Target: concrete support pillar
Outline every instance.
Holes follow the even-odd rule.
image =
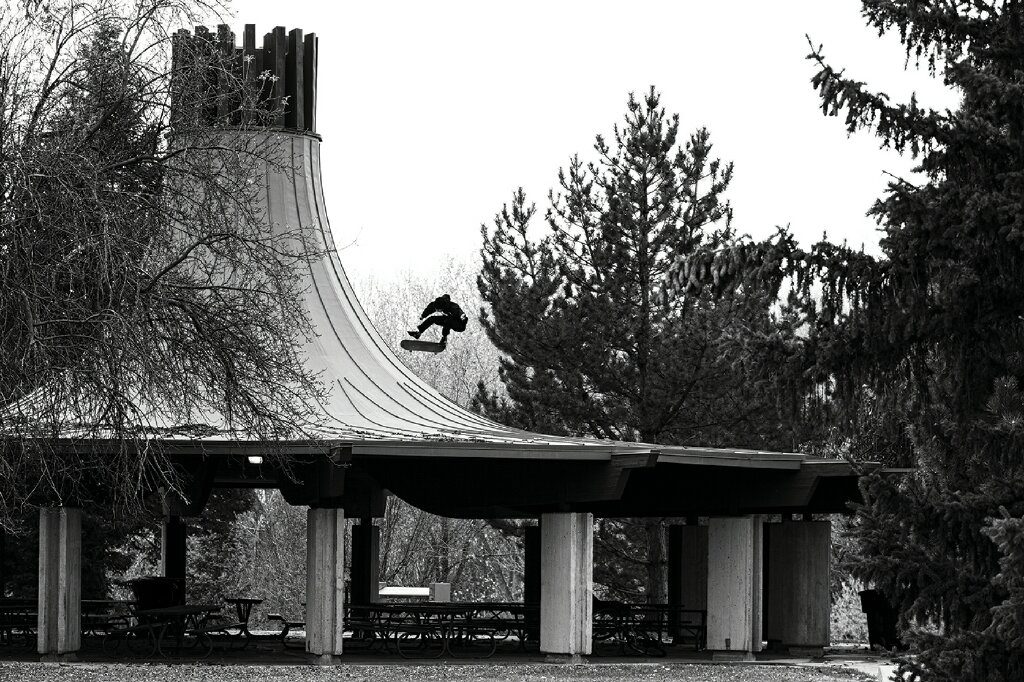
[[[540,528],[541,538],[541,590],[540,629],[541,651],[555,661],[581,662],[581,656],[590,654],[592,645],[592,622],[593,516],[588,513],[551,513],[542,515]]]
[[[708,542],[708,526],[691,525],[669,525],[668,570],[668,589],[669,605],[689,610],[707,610]],[[699,621],[699,616],[687,614],[682,622],[674,614],[670,614],[670,632],[676,637],[676,628],[680,623],[691,624]]]
[[[702,610],[707,609],[708,557],[708,526],[688,525],[670,525],[669,546],[669,587],[670,603],[672,603],[673,593],[677,594],[678,603],[684,608]]]
[[[161,559],[160,568],[163,576],[180,580],[184,589],[186,580],[187,552],[187,527],[184,517],[177,515],[171,515],[164,518],[161,530]],[[180,597],[184,604],[185,591]]]
[[[361,605],[369,604],[379,601],[379,547],[380,529],[372,523],[372,519],[364,518],[360,524],[352,527],[351,586],[350,599],[352,604]]]
[[[0,527],[0,599],[3,599],[6,595],[6,576],[4,568],[6,564],[6,532]]]
[[[81,641],[81,509],[65,507],[40,508],[39,545],[39,563],[37,640],[38,652],[43,660],[75,660]]]
[[[541,531],[540,526],[526,526],[524,536],[524,603],[527,607],[525,615],[527,640],[539,642],[540,624],[539,610],[541,601]]]
[[[753,660],[753,653],[761,650],[761,580],[762,556],[761,543],[762,529],[760,516],[711,518],[708,529],[707,648],[712,651],[714,660]]]
[[[524,536],[524,603],[531,604],[540,604],[541,598],[541,526],[526,526]]]
[[[830,567],[831,525],[828,520],[769,524],[768,576],[767,587],[770,598],[766,607],[766,639],[779,641],[782,647],[797,655],[820,656],[830,641]]]
[[[309,508],[307,519],[307,573],[306,596],[306,651],[319,657],[319,663],[332,664],[342,653],[342,639],[344,624],[344,570],[345,534],[344,511],[340,509]]]

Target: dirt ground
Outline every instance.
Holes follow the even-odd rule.
[[[124,664],[90,663],[66,664],[0,662],[0,682],[146,682],[150,681],[185,682],[316,682],[324,681],[355,682],[409,682],[421,680],[503,682],[604,682],[608,681],[729,682],[866,682],[874,678],[849,669],[829,666],[813,667],[772,664],[719,664],[697,663],[548,665],[544,664],[496,665],[367,665],[353,664],[328,667],[300,666]]]

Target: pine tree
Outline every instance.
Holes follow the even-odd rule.
[[[907,452],[894,445],[903,429],[915,471],[903,477],[870,476],[863,485],[867,503],[858,510],[856,533],[863,550],[855,572],[885,592],[897,604],[906,624],[928,625],[911,636],[915,654],[900,660],[901,679],[1004,681],[1024,679],[1024,565],[1024,398],[1019,387],[1024,374],[1024,173],[1024,11],[1018,2],[923,2],[919,0],[864,0],[863,16],[880,33],[897,30],[912,61],[928,67],[964,95],[957,111],[936,112],[916,103],[895,104],[830,66],[818,47],[809,55],[819,68],[812,81],[827,115],[844,114],[849,131],[872,129],[886,145],[915,156],[926,182],[894,181],[872,210],[884,230],[883,257],[876,259],[824,241],[805,253],[785,232],[769,242],[739,246],[744,267],[726,285],[726,290],[754,281],[780,287],[788,274],[796,279],[793,296],[807,336],[793,348],[793,365],[829,388],[829,396],[858,438],[866,435],[854,416],[866,411],[876,415],[874,436],[892,452]],[[677,293],[695,289],[689,282],[693,265],[682,263],[673,274]],[[736,258],[736,248],[716,253],[712,263]]]
[[[493,232],[484,227],[483,268],[477,284],[490,310],[482,312],[481,323],[503,356],[499,370],[509,396],[503,401],[481,389],[476,406],[499,420],[540,431],[651,443],[762,446],[773,443],[776,403],[741,366],[747,357],[742,340],[747,334],[771,334],[775,324],[765,296],[755,287],[716,300],[712,283],[694,298],[665,300],[661,288],[671,263],[702,248],[722,249],[735,241],[731,208],[724,196],[732,177],[733,166],[713,158],[709,132],[701,128],[680,145],[678,116],[667,116],[653,87],[643,98],[629,97],[624,124],[614,128],[612,139],[595,138],[596,161],[586,164],[576,155],[558,176],[559,188],[549,194],[545,236],[533,236],[535,209],[520,189],[496,217]],[[630,579],[615,578],[624,593],[642,593],[652,601],[665,601],[664,542],[659,519],[639,525],[617,526],[596,540],[622,557],[638,555],[622,549],[616,533],[648,550],[628,572]]]

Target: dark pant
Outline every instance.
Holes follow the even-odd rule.
[[[456,318],[442,314],[438,314],[427,318],[420,323],[417,330],[422,333],[434,324],[442,327],[442,339],[446,338],[451,330],[459,332],[465,331],[468,321],[467,317]]]

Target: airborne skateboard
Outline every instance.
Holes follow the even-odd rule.
[[[446,348],[446,343],[442,342],[437,342],[423,341],[408,339],[404,339],[399,343],[403,349],[410,351],[419,351],[433,353],[438,353],[442,351]]]

